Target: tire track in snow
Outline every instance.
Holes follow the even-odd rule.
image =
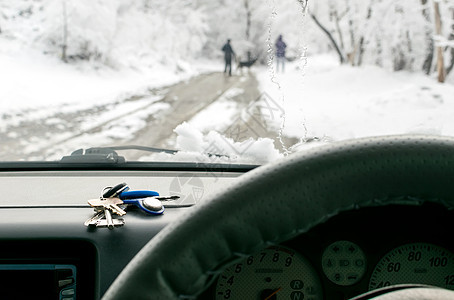
[[[163,148],[174,148],[175,138],[174,128],[180,124],[191,119],[215,102],[230,89],[237,88],[244,90],[244,93],[235,98],[239,108],[243,108],[255,101],[260,94],[255,77],[251,74],[229,77],[222,73],[206,73],[176,84],[152,91],[145,95],[137,95],[112,103],[95,106],[81,110],[65,109],[64,113],[48,114],[43,118],[36,118],[27,122],[23,121],[13,124],[6,130],[0,131],[0,139],[6,141],[2,143],[1,160],[18,160],[26,158],[30,160],[57,160],[77,149],[102,146],[141,145]],[[126,155],[130,160],[137,159],[145,154],[142,152],[132,151]],[[276,138],[275,133],[255,130],[260,133],[260,137]],[[135,120],[142,124],[132,124],[128,132],[127,128],[129,123]],[[22,120],[28,120],[25,111]],[[116,134],[124,129],[126,133]],[[247,126],[255,126],[251,123]]]

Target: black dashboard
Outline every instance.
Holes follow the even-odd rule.
[[[11,276],[1,265],[9,267],[26,266],[41,268],[74,266],[75,276],[57,271],[55,276],[64,276],[54,280],[58,290],[56,299],[99,299],[122,270],[147,242],[166,226],[170,226],[185,213],[195,207],[221,188],[238,180],[244,172],[231,172],[101,171],[94,172],[74,171],[59,172],[11,172],[1,173],[0,187],[4,192],[4,200],[0,209],[0,277],[7,278]],[[248,257],[227,269],[233,275],[219,274],[199,299],[241,299],[235,293],[235,289],[245,289],[260,299],[282,299],[286,293],[293,299],[348,299],[376,287],[405,282],[406,278],[414,282],[416,272],[421,282],[454,289],[454,241],[450,238],[454,222],[454,212],[436,204],[426,203],[421,206],[394,205],[356,209],[343,212],[297,237]],[[163,194],[180,193],[189,205],[169,205],[162,216],[148,216],[137,210],[130,210],[125,218],[126,225],[114,229],[85,227],[83,222],[93,214],[93,209],[87,205],[86,200],[98,197],[104,186],[126,181],[134,188],[158,189]],[[22,283],[15,286],[7,280],[3,281],[2,289],[14,288],[16,295],[21,292],[38,300],[40,284],[31,285],[43,272],[29,272]],[[286,277],[286,271],[299,264],[301,276]],[[73,287],[75,293],[66,297],[60,293]],[[179,191],[175,190],[175,182],[180,182]],[[58,286],[64,281],[70,287]],[[261,262],[269,264],[260,268]]]
[[[199,299],[241,299],[234,292],[250,292],[253,297],[259,299],[326,299],[339,300],[352,298],[370,290],[394,284],[419,283],[441,286],[450,289],[454,289],[454,241],[450,238],[454,224],[454,212],[435,204],[427,203],[421,206],[410,206],[394,205],[382,207],[365,208],[343,212],[304,234],[278,245],[272,246],[232,266],[220,276]],[[291,270],[297,258],[306,262],[299,268],[305,268],[307,274],[299,274]]]
[[[0,274],[2,293],[2,299],[93,299],[97,280],[97,266],[98,260],[96,247],[88,241],[61,238],[63,239],[13,239],[0,241]]]
[[[100,298],[122,270],[147,242],[166,226],[176,221],[185,213],[201,203],[220,188],[235,181],[243,172],[211,170],[207,171],[161,171],[101,170],[83,171],[75,170],[53,171],[44,170],[34,171],[17,171],[0,172],[0,189],[4,192],[0,207],[0,287],[4,290],[12,290],[13,299],[60,299],[69,300],[80,299],[87,300]],[[93,208],[88,205],[87,200],[99,197],[106,186],[111,186],[121,182],[126,182],[134,189],[156,190],[162,195],[177,194],[181,196],[180,202],[167,203],[164,214],[155,216],[147,215],[138,209],[128,208],[124,226],[113,229],[84,226],[84,222],[94,214]],[[74,274],[67,274],[49,269],[74,268]],[[20,282],[9,280],[13,273],[19,273]],[[50,288],[55,290],[51,293],[56,297],[49,298]],[[56,278],[45,281],[46,276]]]

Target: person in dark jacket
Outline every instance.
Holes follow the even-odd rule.
[[[229,68],[229,76],[233,75],[232,74],[232,66],[231,64],[232,60],[232,56],[235,56],[235,52],[234,52],[230,42],[232,41],[229,39],[228,39],[226,44],[222,47],[222,51],[224,52],[225,66],[224,74],[225,73],[227,72],[227,68]]]
[[[282,34],[281,36],[280,34],[275,44],[276,50],[276,71],[279,72],[279,65],[281,65],[281,71],[284,72],[285,70],[285,53],[287,45],[286,44],[283,40]]]

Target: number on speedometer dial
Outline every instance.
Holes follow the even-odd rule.
[[[415,283],[432,285],[450,289],[454,289],[454,254],[451,252],[441,247],[425,243],[414,243],[405,245],[397,248],[386,254],[379,262],[373,271],[369,284],[369,290],[371,290],[395,284]]]
[[[216,299],[246,299],[269,300],[283,299],[296,300],[322,300],[322,290],[319,278],[316,272],[307,260],[292,250],[287,248],[273,246],[264,250],[225,270],[221,275],[218,280],[216,288]]]

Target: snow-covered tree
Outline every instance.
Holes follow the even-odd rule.
[[[435,30],[436,21],[434,7],[439,6],[441,22],[440,26],[441,38],[449,39],[453,31],[453,0],[422,0],[418,1],[396,0],[319,0],[311,4],[311,12],[314,16],[318,26],[326,32],[319,37],[325,36],[325,44],[331,45],[334,50],[337,46],[340,59],[353,65],[360,65],[364,63],[378,64],[388,69],[417,71],[422,68],[428,75],[433,71],[434,41],[436,37],[440,39]],[[320,38],[315,43],[324,43]],[[444,49],[450,53],[450,49]]]
[[[445,67],[447,75],[454,67],[454,0],[309,0],[241,0],[237,1],[217,0],[181,0],[177,1],[161,0],[22,0],[0,2],[0,24],[2,34],[43,52],[68,61],[89,60],[115,67],[130,66],[176,65],[181,60],[189,61],[202,58],[221,59],[222,55],[221,47],[229,37],[237,54],[243,58],[250,54],[266,62],[269,53],[273,52],[274,42],[281,33],[288,46],[287,53],[288,58],[300,58],[307,47],[309,54],[330,52],[337,53],[341,61],[356,66],[375,64],[391,70],[422,71],[431,76],[437,70],[435,53],[438,47],[444,57],[438,61]],[[440,11],[437,24],[436,5]],[[309,13],[301,7],[309,5]]]
[[[31,13],[28,19],[18,16],[23,25],[13,34],[18,38],[23,38],[23,42],[56,56],[62,56],[69,60],[95,60],[113,66],[147,64],[154,64],[167,61],[173,62],[198,56],[207,41],[207,28],[206,14],[190,1],[172,1],[156,0],[152,1],[136,0],[37,0],[33,1],[20,1],[16,4],[8,6],[17,14],[27,8]]]

